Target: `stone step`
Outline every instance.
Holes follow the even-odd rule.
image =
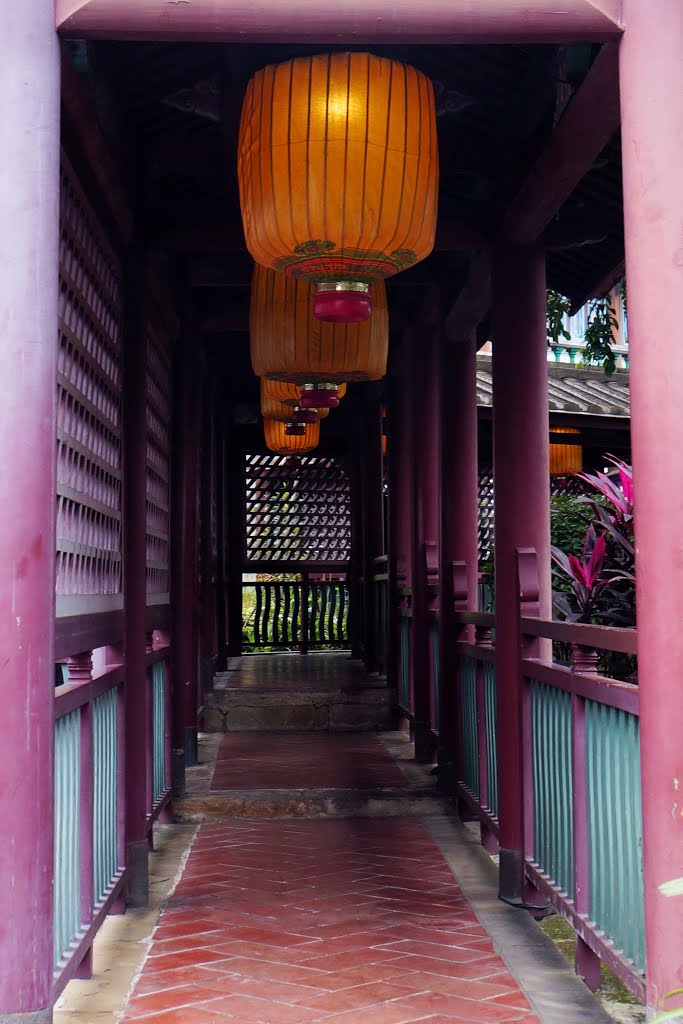
[[[300,818],[320,818],[421,816],[444,813],[444,800],[436,791],[436,787],[428,786],[422,789],[403,789],[385,788],[366,790],[322,789],[280,790],[237,790],[213,791],[207,794],[190,796],[173,802],[174,819],[184,822],[220,821],[235,818],[263,819]]]
[[[392,693],[382,679],[366,681],[363,685],[343,686],[336,689],[313,690],[309,688],[280,690],[271,689],[263,690],[229,687],[229,680],[217,676],[214,690],[206,696],[203,715],[203,729],[208,732],[261,731],[328,731],[335,732],[391,729],[392,725]]]

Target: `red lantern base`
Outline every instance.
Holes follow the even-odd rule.
[[[316,409],[307,409],[299,408],[294,413],[293,422],[299,424],[313,424],[317,422],[318,416]]]
[[[306,428],[304,423],[293,422],[287,424],[285,428],[285,435],[290,436],[305,436],[306,432]]]
[[[371,299],[367,291],[353,291],[321,290],[315,292],[313,308],[314,317],[325,322],[338,323],[352,323],[363,322],[370,318],[372,310]]]
[[[302,409],[336,409],[339,405],[338,389],[326,388],[313,388],[302,391],[300,399],[300,405]]]

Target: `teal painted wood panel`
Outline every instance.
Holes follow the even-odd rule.
[[[153,754],[152,805],[153,807],[169,786],[166,777],[166,753],[165,746],[166,724],[166,663],[162,661],[154,664],[152,668]]]
[[[493,817],[498,818],[498,786],[497,763],[497,728],[496,705],[496,673],[494,664],[484,663],[483,667],[484,675],[485,719],[486,739],[488,799],[488,807]]]
[[[534,811],[534,860],[556,885],[572,899],[574,894],[572,778],[571,695],[548,685],[533,682],[531,687]]]
[[[118,869],[118,813],[117,790],[118,766],[118,691],[115,687],[96,699],[92,705],[93,721],[93,893],[95,904],[101,901]]]
[[[399,699],[401,706],[406,710],[410,710],[409,663],[409,620],[402,617],[399,622],[400,654]]]
[[[80,812],[81,710],[77,709],[55,721],[54,831],[55,846],[54,853],[54,964],[58,964],[81,929],[80,906]]]
[[[642,819],[638,717],[621,710],[589,700],[585,704],[586,724],[586,754],[588,827],[590,851],[590,887],[589,910],[590,918],[639,970],[645,970],[643,872],[642,863]]]
[[[463,783],[479,798],[479,783],[478,760],[479,756],[477,726],[476,678],[477,662],[473,658],[466,656],[460,656],[460,680],[461,714],[463,757]]]

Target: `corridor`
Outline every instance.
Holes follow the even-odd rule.
[[[389,1024],[465,1022],[556,1024],[609,1021],[599,1006],[530,918],[496,900],[495,868],[472,833],[451,815],[429,766],[416,766],[408,733],[364,731],[242,731],[202,735],[200,764],[188,772],[188,795],[173,805],[176,821],[197,823],[186,839],[186,854],[140,965],[113,1020],[151,1024]],[[300,699],[324,686],[364,688],[372,682],[346,654],[318,656],[279,655],[234,659],[223,688]],[[79,982],[87,1002],[88,986],[106,979],[108,967],[97,962],[93,982]],[[74,996],[67,994],[67,1009],[74,1011]],[[81,1023],[78,1014],[57,1019]],[[181,822],[167,831],[188,830]]]

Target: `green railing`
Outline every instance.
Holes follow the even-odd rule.
[[[166,661],[156,661],[152,666],[151,678],[152,688],[152,805],[153,809],[168,789],[169,783],[167,776],[167,725],[166,716],[167,704]]]
[[[430,650],[431,676],[434,729],[438,735],[440,725],[440,649],[439,626],[438,616],[430,622]]]
[[[402,709],[407,712],[411,712],[410,687],[410,619],[407,615],[403,615],[399,619],[399,702]]]
[[[572,763],[572,703],[570,694],[546,685],[535,683],[531,687],[531,701],[533,761],[534,828],[534,861],[555,885],[570,898],[574,897],[573,823],[572,802],[573,796]]]
[[[639,724],[636,715],[588,699],[585,709],[588,832],[590,848],[590,884],[589,917],[638,969],[645,971],[642,854],[642,816],[640,778]]]
[[[77,708],[55,721],[54,829],[55,850],[54,907],[54,960],[55,966],[64,958],[77,938],[82,926],[81,909],[80,867],[81,853],[80,847],[81,739],[81,709]]]
[[[111,884],[119,870],[118,777],[119,770],[118,747],[118,688],[113,688],[95,699],[92,706],[93,724],[93,805],[94,809],[93,830],[93,894],[96,905],[106,897]]]
[[[488,808],[495,819],[498,815],[498,783],[497,760],[497,723],[496,700],[496,680],[495,665],[491,663],[483,663],[485,719],[486,753],[487,757],[487,800]]]
[[[479,754],[478,731],[477,698],[477,661],[469,656],[460,656],[459,662],[460,680],[460,701],[462,736],[462,753],[463,775],[462,780],[473,795],[479,798]]]

